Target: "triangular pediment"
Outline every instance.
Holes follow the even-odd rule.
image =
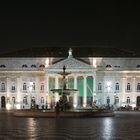
[[[48,69],[62,69],[64,65],[65,65],[67,69],[93,69],[93,66],[90,65],[81,61],[76,59],[72,57],[68,58],[67,58],[52,65],[47,68]]]

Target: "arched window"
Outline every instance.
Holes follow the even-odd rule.
[[[130,89],[130,83],[127,83],[127,91],[130,91],[131,87]]]
[[[32,66],[31,64],[31,68],[36,68],[36,65],[34,63]]]
[[[23,100],[23,104],[28,104],[27,101],[27,97],[24,97]]]
[[[44,91],[44,83],[42,83],[40,89],[42,91]]]
[[[101,91],[102,89],[102,84],[100,83],[98,83],[98,90]]]
[[[27,68],[28,67],[25,63],[23,66],[22,64],[22,68]]]
[[[130,104],[130,97],[127,97],[127,104]]]
[[[44,97],[41,97],[41,104],[44,104]]]
[[[140,83],[137,83],[137,90],[139,93],[140,89]]]
[[[1,66],[0,64],[0,68],[6,68],[6,67],[3,63]]]
[[[15,103],[15,97],[12,97],[12,101],[14,105]]]
[[[38,67],[42,68],[45,68],[45,65],[42,64]]]
[[[27,90],[27,86],[26,83],[23,83],[23,91],[26,91]]]
[[[2,83],[1,86],[1,90],[4,91],[5,91],[5,83]]]
[[[35,92],[35,83],[33,83],[32,88]]]
[[[140,68],[140,65],[139,64],[135,67]]]
[[[116,83],[115,88],[116,91],[119,91],[119,83]]]
[[[110,97],[107,97],[107,103],[109,106],[110,102]]]
[[[106,68],[111,68],[112,66],[108,64],[107,66],[106,64]]]
[[[115,104],[118,104],[119,102],[119,97],[115,97]]]

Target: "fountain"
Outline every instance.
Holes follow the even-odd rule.
[[[50,90],[54,93],[59,93],[60,96],[61,94],[60,100],[56,103],[55,112],[54,110],[48,111],[50,110],[42,110],[44,111],[36,110],[17,110],[13,112],[13,115],[19,117],[44,117],[48,118],[61,117],[72,117],[76,118],[85,117],[109,117],[109,116],[111,117],[115,115],[113,111],[109,110],[100,110],[96,108],[96,105],[93,106],[93,109],[87,110],[77,110],[75,109],[71,110],[72,106],[70,106],[70,104],[67,98],[69,97],[67,96],[71,94],[69,93],[76,93],[77,91],[77,89],[68,89],[67,86],[66,76],[70,74],[70,73],[65,71],[66,69],[65,64],[63,67],[63,72],[57,73],[63,76],[62,83],[62,88],[60,89],[52,89]],[[94,109],[95,108],[97,109]]]
[[[51,89],[51,90],[55,95],[56,92],[60,94],[58,95],[61,95],[60,99],[57,103],[56,105],[56,109],[59,109],[59,107],[61,111],[67,110],[72,108],[72,107],[68,101],[67,96],[71,94],[69,93],[73,93],[77,92],[77,89],[68,89],[67,86],[67,81],[66,76],[70,74],[72,73],[70,73],[65,71],[66,69],[65,64],[63,67],[63,72],[59,72],[58,75],[59,73],[62,77],[63,75],[62,84],[62,89]]]

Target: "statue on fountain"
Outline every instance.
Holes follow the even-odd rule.
[[[56,111],[65,111],[71,109],[72,107],[68,101],[67,96],[68,95],[72,92],[77,92],[77,90],[75,89],[68,89],[67,86],[67,81],[66,76],[70,74],[71,73],[64,71],[66,70],[66,66],[64,64],[63,68],[63,72],[57,73],[63,76],[62,83],[62,89],[52,89],[50,90],[54,92],[52,93],[58,92],[59,94],[60,96],[61,94],[60,100],[57,102],[55,107]]]

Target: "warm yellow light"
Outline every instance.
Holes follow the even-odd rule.
[[[75,109],[77,106],[77,104],[76,104],[73,105]]]
[[[16,107],[18,109],[20,109],[20,104],[17,104]]]
[[[6,109],[8,110],[12,107],[11,106],[8,102],[6,105]]]

